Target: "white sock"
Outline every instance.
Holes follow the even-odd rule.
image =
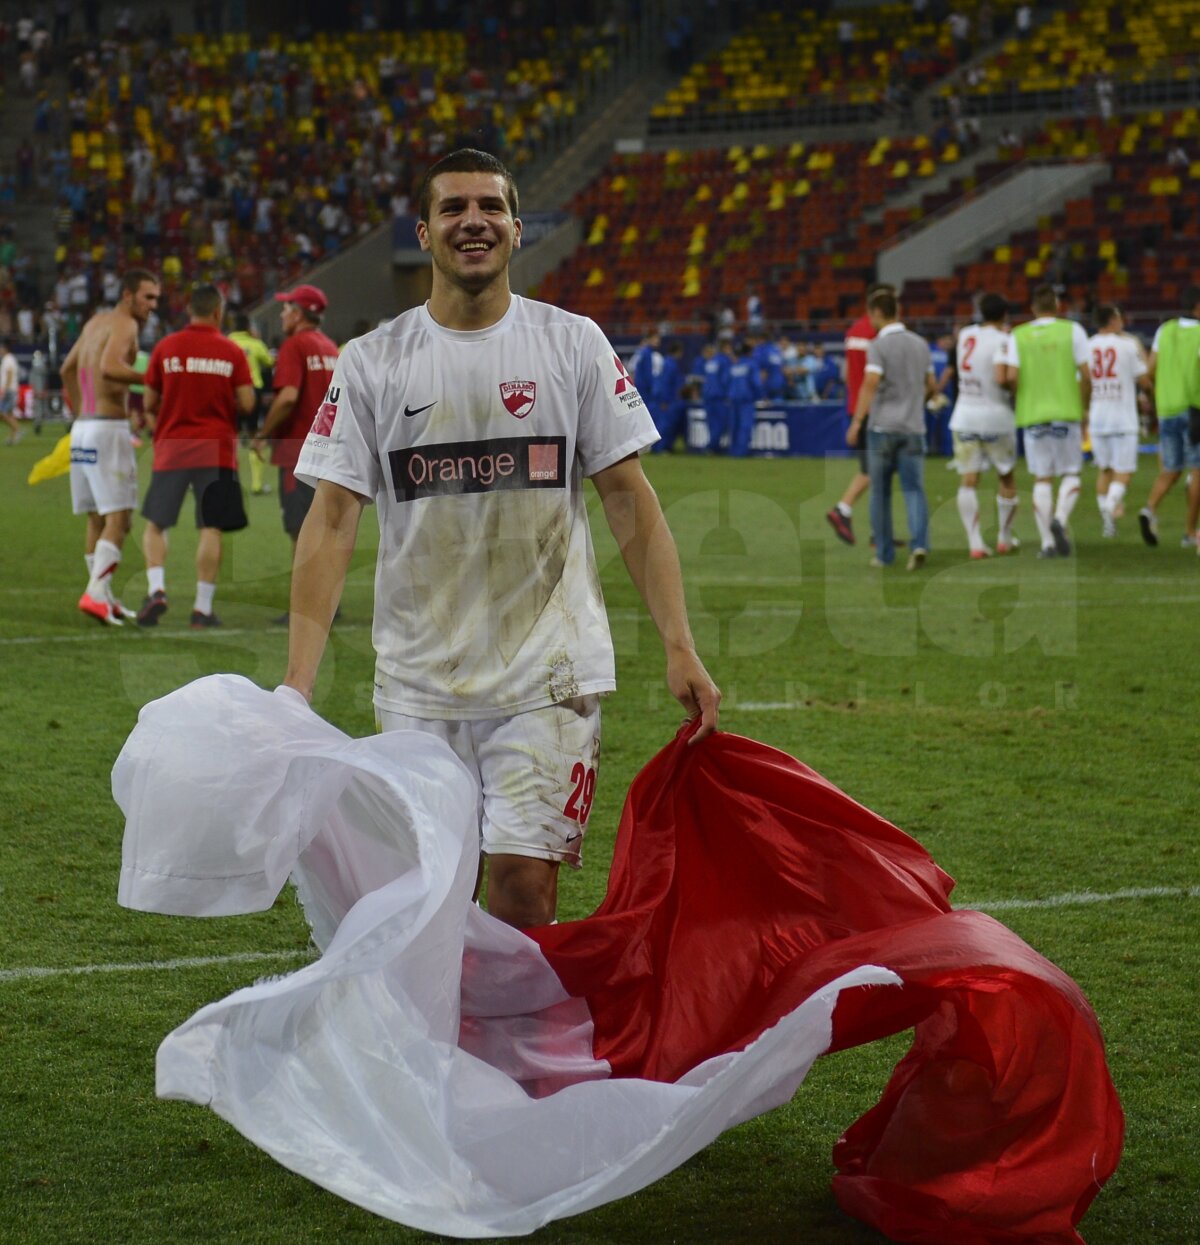
[[[1081,483],[1079,475],[1067,475],[1062,478],[1059,488],[1057,504],[1054,516],[1064,528],[1068,525],[1071,514],[1078,499],[1081,489]]]
[[[1011,498],[997,495],[998,519],[998,530],[997,543],[1003,545],[1011,545],[1012,539],[1012,527],[1019,504],[1018,497]]]
[[[960,486],[957,492],[957,507],[972,551],[982,550],[984,546],[980,533],[980,510],[977,492],[973,487]]]
[[[1102,517],[1106,517],[1110,515],[1110,503],[1107,494],[1097,493],[1096,498],[1099,511]]]
[[[216,583],[198,582],[193,609],[204,614],[211,614],[213,610],[213,601],[216,588]]]
[[[837,511],[844,517],[849,519],[852,515],[852,508],[841,500],[836,505]]]
[[[148,584],[148,593],[152,595],[160,591],[165,592],[165,567],[148,567],[146,571]]]
[[[93,570],[95,555],[93,554],[85,554],[84,557],[89,579],[90,580]]]
[[[1115,517],[1115,513],[1120,507],[1126,493],[1127,485],[1121,482],[1113,481],[1109,486],[1106,496],[1109,514]]]
[[[104,601],[110,597],[112,577],[121,559],[121,549],[110,542],[102,539],[96,543],[87,593],[95,599]]]
[[[1052,483],[1040,481],[1033,486],[1033,502],[1034,514],[1038,529],[1042,548],[1052,546],[1054,542],[1050,529],[1053,513],[1054,498]]]

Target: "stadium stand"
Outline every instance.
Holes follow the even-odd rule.
[[[1148,4],[1132,8],[1121,3],[1075,4],[1046,15],[1046,20],[1024,38],[1010,38],[998,53],[973,69],[969,80],[955,79],[939,87],[940,110],[949,111],[956,96],[966,112],[975,114],[1096,109],[1104,116],[1131,106],[1193,102],[1200,100],[1195,68],[1200,49],[1200,0],[1151,0]]]
[[[443,152],[468,142],[497,151],[516,171],[525,168],[555,134],[570,125],[581,100],[610,65],[618,30],[566,25],[526,30],[518,41],[485,41],[485,29],[475,24],[465,29],[323,34],[298,42],[277,35],[260,42],[243,33],[109,41],[76,57],[68,69],[69,93],[45,144],[44,166],[59,203],[59,273],[88,275],[88,303],[100,300],[103,271],[134,263],[162,272],[167,320],[176,319],[184,286],[199,278],[224,282],[234,304],[250,304],[401,210],[425,166]]]
[[[807,322],[846,316],[874,271],[875,251],[858,243],[855,232],[864,212],[884,204],[887,195],[961,157],[952,139],[939,149],[926,137],[782,144],[618,155],[571,207],[585,222],[586,241],[580,253],[541,284],[538,295],[609,324],[646,325],[660,320],[697,321],[718,305],[740,303],[751,285],[761,285],[768,319]]]
[[[1015,3],[957,5],[950,19],[945,7],[897,3],[865,8],[847,8],[819,15],[810,9],[771,10],[760,14],[715,54],[693,66],[650,114],[649,131],[655,135],[714,129],[726,130],[869,121],[885,111],[905,113],[916,92],[954,70],[981,43],[991,42],[998,24],[1008,26]]]
[[[1087,197],[1070,200],[1032,229],[1017,232],[978,261],[958,268],[953,277],[908,283],[905,290],[906,312],[915,318],[952,318],[979,289],[991,289],[1023,302],[1030,286],[1046,279],[1065,288],[1076,307],[1115,301],[1133,315],[1172,308],[1191,280],[1200,243],[1200,109],[1193,108],[1167,113],[1157,111],[1104,121],[1097,117],[1049,122],[1008,154],[1009,164],[991,161],[980,168],[975,186],[958,185],[965,194],[1007,169],[1033,161],[1100,160],[1111,172]],[[910,211],[888,213],[879,225],[865,227],[861,236],[879,248],[896,237],[902,227],[926,220],[942,204],[936,199]]]

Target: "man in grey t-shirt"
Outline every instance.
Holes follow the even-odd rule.
[[[867,420],[867,457],[871,488],[871,520],[877,546],[871,566],[890,566],[895,557],[891,502],[893,477],[898,474],[906,508],[911,546],[907,570],[916,570],[924,564],[929,546],[928,509],[923,482],[925,443],[924,404],[937,387],[928,342],[905,328],[898,318],[898,302],[893,292],[880,290],[868,298],[868,314],[878,334],[868,345],[865,375],[847,437],[847,445],[857,445],[863,423]]]

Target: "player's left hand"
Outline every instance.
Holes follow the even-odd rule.
[[[689,720],[701,717],[701,726],[689,740],[689,745],[695,744],[717,729],[722,694],[694,651],[676,654],[668,658],[667,679],[669,690],[684,707]]]
[[[848,447],[853,448],[857,446],[860,426],[852,421],[848,427],[846,434],[846,443]]]

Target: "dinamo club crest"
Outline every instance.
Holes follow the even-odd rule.
[[[498,384],[503,405],[510,414],[519,419],[525,418],[533,408],[536,397],[536,382],[517,380]]]

